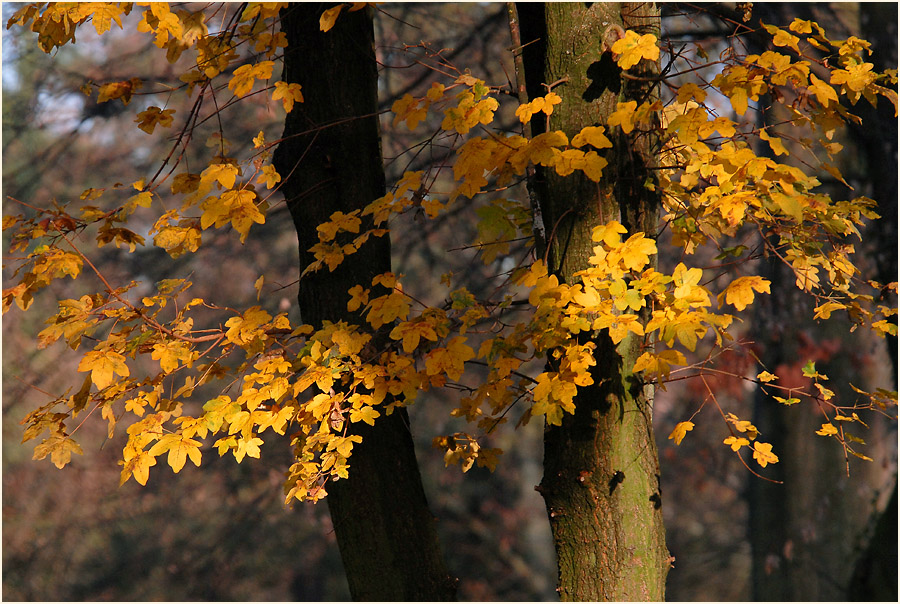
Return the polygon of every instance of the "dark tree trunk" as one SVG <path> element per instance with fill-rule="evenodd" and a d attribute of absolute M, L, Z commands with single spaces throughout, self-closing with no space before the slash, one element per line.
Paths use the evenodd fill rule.
<path fill-rule="evenodd" d="M 341 14 L 333 30 L 320 33 L 318 20 L 324 5 L 294 5 L 282 11 L 282 27 L 288 38 L 283 81 L 301 84 L 306 102 L 296 105 L 287 117 L 283 138 L 275 155 L 275 166 L 284 179 L 282 188 L 298 234 L 301 270 L 314 260 L 308 249 L 318 241 L 316 227 L 337 210 L 347 213 L 361 208 L 385 193 L 377 104 L 377 77 L 371 9 Z M 353 430 L 364 438 L 350 457 L 349 479 L 327 484 L 327 499 L 352 596 L 357 600 L 386 601 L 417 600 L 452 600 L 455 595 L 455 581 L 448 575 L 440 549 L 435 524 L 425 497 L 406 412 L 401 410 L 379 419 L 373 428 L 356 423 Z M 324 320 L 359 322 L 359 317 L 347 312 L 348 289 L 357 284 L 370 285 L 373 276 L 390 270 L 390 245 L 388 237 L 374 238 L 331 273 L 326 269 L 305 275 L 300 281 L 299 302 L 303 321 L 319 328 Z"/>
<path fill-rule="evenodd" d="M 652 389 L 631 372 L 639 348 L 635 338 L 627 338 L 617 347 L 604 335 L 596 340 L 594 386 L 579 388 L 574 415 L 565 415 L 561 426 L 547 426 L 545 433 L 544 477 L 539 488 L 547 507 L 558 558 L 560 598 L 564 600 L 662 600 L 669 565 L 662 519 L 658 456 L 652 429 Z M 520 3 L 517 7 L 521 30 L 526 86 L 530 99 L 547 94 L 546 84 L 558 83 L 552 90 L 564 99 L 551 116 L 550 130 L 563 130 L 570 138 L 585 126 L 603 124 L 618 102 L 632 99 L 647 100 L 654 92 L 645 85 L 624 85 L 620 70 L 601 43 L 614 25 L 659 35 L 659 13 L 654 4 L 626 3 Z M 615 148 L 606 154 L 610 163 L 599 186 L 579 173 L 563 178 L 548 170 L 537 170 L 531 184 L 542 214 L 547 241 L 539 242 L 539 255 L 547 254 L 550 270 L 565 282 L 573 283 L 576 272 L 587 267 L 592 250 L 591 229 L 612 219 L 618 220 L 632 232 L 656 234 L 659 198 L 643 186 L 654 158 L 654 136 L 635 132 L 630 136 L 609 134 Z M 543 117 L 531 121 L 535 135 L 544 130 Z M 658 66 L 643 68 L 654 73 Z"/>

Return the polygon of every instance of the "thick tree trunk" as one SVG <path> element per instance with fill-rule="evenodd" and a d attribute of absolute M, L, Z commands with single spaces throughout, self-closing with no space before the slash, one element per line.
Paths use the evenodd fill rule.
<path fill-rule="evenodd" d="M 605 335 L 596 340 L 594 386 L 579 388 L 575 415 L 566 415 L 560 427 L 548 426 L 545 433 L 544 477 L 539 488 L 547 507 L 558 558 L 560 598 L 564 600 L 662 600 L 669 562 L 662 519 L 658 456 L 652 430 L 652 390 L 630 371 L 637 354 L 637 340 L 628 337 L 617 348 Z M 659 34 L 659 13 L 654 4 L 622 3 L 520 3 L 518 8 L 527 92 L 531 99 L 548 93 L 543 84 L 556 84 L 553 90 L 564 99 L 551 116 L 550 130 L 562 130 L 570 137 L 588 125 L 603 124 L 618 102 L 633 99 L 646 100 L 653 92 L 648 84 L 625 79 L 602 44 L 618 27 Z M 632 232 L 656 233 L 659 202 L 657 196 L 643 187 L 653 160 L 654 136 L 634 131 L 630 136 L 609 134 L 614 142 L 604 180 L 598 185 L 578 173 L 562 178 L 548 170 L 538 170 L 531 184 L 541 209 L 546 236 L 545 247 L 550 269 L 563 281 L 572 283 L 576 272 L 587 267 L 592 250 L 591 231 L 596 225 L 617 219 Z M 546 129 L 541 117 L 531 123 L 535 135 Z"/>
<path fill-rule="evenodd" d="M 385 194 L 385 187 L 377 109 L 377 73 L 374 53 L 372 13 L 369 9 L 341 15 L 333 30 L 320 33 L 318 21 L 323 5 L 293 5 L 282 12 L 282 27 L 288 38 L 283 81 L 301 84 L 306 102 L 296 105 L 288 115 L 283 136 L 275 156 L 275 167 L 284 178 L 282 188 L 298 233 L 301 271 L 314 259 L 307 250 L 318 241 L 316 227 L 337 210 L 348 213 Z M 353 451 L 349 478 L 329 484 L 327 498 L 352 597 L 357 600 L 384 601 L 417 600 L 453 600 L 456 585 L 447 572 L 439 546 L 434 519 L 428 508 L 413 447 L 407 414 L 402 410 L 379 419 L 373 427 L 354 428 L 364 439 Z M 319 328 L 324 320 L 359 322 L 359 317 L 347 312 L 347 291 L 355 284 L 369 285 L 373 276 L 390 270 L 390 242 L 385 238 L 372 238 L 360 251 L 331 272 L 324 270 L 306 275 L 300 280 L 299 303 L 303 321 Z"/>

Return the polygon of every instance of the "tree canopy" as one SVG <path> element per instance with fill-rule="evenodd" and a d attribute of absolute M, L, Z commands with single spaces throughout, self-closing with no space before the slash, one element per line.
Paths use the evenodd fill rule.
<path fill-rule="evenodd" d="M 528 55 L 529 14 L 511 15 L 516 72 L 495 83 L 431 50 L 433 79 L 397 97 L 380 123 L 416 140 L 392 163 L 406 166 L 385 189 L 375 110 L 354 107 L 325 83 L 341 74 L 311 75 L 318 49 L 376 9 L 368 2 L 320 7 L 307 47 L 284 30 L 286 3 L 175 7 L 165 3 L 48 3 L 23 6 L 6 25 L 31 29 L 41 50 L 51 54 L 85 34 L 134 27 L 173 68 L 167 82 L 139 77 L 84 82 L 81 92 L 93 102 L 133 113 L 134 137 L 154 137 L 165 146 L 145 175 L 131 182 L 89 183 L 77 200 L 9 199 L 3 223 L 8 249 L 2 311 L 26 312 L 60 280 L 76 280 L 81 295 L 57 301 L 35 343 L 41 349 L 61 342 L 79 356 L 79 384 L 28 413 L 22 439 L 37 441 L 33 454 L 62 468 L 83 451 L 77 433 L 85 421 L 105 422 L 110 440 L 122 438 L 121 479 L 146 485 L 161 464 L 178 473 L 189 463 L 200 467 L 212 457 L 260 458 L 265 439 L 281 441 L 292 453 L 283 484 L 285 503 L 320 501 L 350 475 L 368 429 L 400 417 L 427 392 L 441 390 L 460 429 L 432 435 L 448 466 L 494 468 L 504 460 L 495 436 L 506 428 L 543 420 L 549 429 L 568 430 L 591 389 L 648 419 L 628 429 L 651 434 L 653 389 L 688 379 L 705 385 L 703 398 L 667 437 L 679 446 L 701 421 L 718 422 L 722 443 L 759 480 L 784 457 L 752 422 L 721 402 L 712 380 L 725 374 L 761 389 L 775 405 L 812 405 L 822 417 L 810 438 L 828 438 L 849 458 L 866 459 L 866 424 L 896 413 L 896 391 L 852 386 L 856 397 L 843 399 L 813 360 L 804 363 L 801 385 L 783 379 L 773 366 L 742 373 L 717 363 L 726 351 L 753 349 L 738 325 L 752 322 L 759 298 L 774 293 L 761 265 L 772 260 L 792 271 L 794 287 L 814 303 L 813 320 L 825 323 L 837 316 L 879 337 L 896 336 L 896 282 L 882 283 L 859 267 L 856 248 L 880 218 L 876 202 L 864 196 L 834 196 L 822 187 L 825 176 L 849 187 L 839 167 L 841 126 L 860 122 L 858 106 L 897 103 L 896 68 L 876 72 L 867 40 L 833 38 L 814 20 L 740 26 L 768 45 L 761 53 L 742 52 L 737 44 L 713 58 L 698 44 L 663 41 L 650 13 L 611 23 L 575 58 L 554 47 L 554 15 L 544 17 L 545 65 L 536 77 Z M 245 241 L 288 204 L 301 240 L 301 322 L 265 297 L 275 289 L 260 274 L 252 277 L 257 299 L 242 304 L 194 294 L 184 259 L 212 250 L 221 236 Z M 491 277 L 490 287 L 472 286 L 465 271 L 436 270 L 427 300 L 390 265 L 388 240 L 398 228 L 451 218 L 460 207 L 474 208 L 474 238 L 452 254 L 478 260 Z M 330 171 L 369 142 L 382 190 L 357 207 L 336 197 L 315 214 L 299 214 L 298 205 L 330 185 Z M 87 248 L 113 248 L 123 254 L 156 247 L 171 260 L 171 271 L 153 285 L 116 279 Z M 262 132 L 236 139 L 229 112 L 254 98 L 287 122 L 280 140 Z M 601 476 L 580 478 L 609 499 L 639 480 L 626 464 L 643 445 L 629 440 Z M 659 509 L 655 450 L 640 493 Z M 377 105 L 376 80 L 357 97 Z M 347 65 L 351 88 L 364 89 L 363 77 Z M 375 62 L 347 56 L 375 74 Z M 546 475 L 541 489 L 560 490 Z"/>

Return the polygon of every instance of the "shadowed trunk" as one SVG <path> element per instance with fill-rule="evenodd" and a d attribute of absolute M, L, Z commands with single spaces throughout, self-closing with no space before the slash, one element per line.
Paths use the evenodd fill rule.
<path fill-rule="evenodd" d="M 275 167 L 285 179 L 282 188 L 298 233 L 301 270 L 314 260 L 308 249 L 318 241 L 316 227 L 336 211 L 352 212 L 386 193 L 377 113 L 377 73 L 374 53 L 372 10 L 342 13 L 333 29 L 325 34 L 318 30 L 323 4 L 294 5 L 282 11 L 282 27 L 288 38 L 283 81 L 301 84 L 306 102 L 297 104 L 287 116 L 283 137 L 275 156 Z M 348 479 L 327 484 L 328 502 L 352 597 L 357 600 L 385 601 L 454 599 L 456 582 L 447 573 L 439 546 L 434 519 L 429 510 L 422 484 L 406 412 L 402 409 L 379 419 L 373 428 L 357 422 L 352 429 L 364 439 L 353 451 Z M 347 311 L 348 289 L 357 284 L 369 285 L 374 276 L 391 270 L 389 238 L 374 237 L 332 273 L 325 269 L 305 276 L 300 280 L 299 303 L 303 321 L 318 328 L 326 320 L 359 323 L 360 317 Z"/>

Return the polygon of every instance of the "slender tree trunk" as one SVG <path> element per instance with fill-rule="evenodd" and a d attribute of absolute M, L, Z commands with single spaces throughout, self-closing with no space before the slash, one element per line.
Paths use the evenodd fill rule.
<path fill-rule="evenodd" d="M 547 426 L 545 436 L 544 476 L 539 488 L 547 507 L 558 558 L 560 598 L 564 600 L 662 600 L 669 562 L 662 519 L 658 456 L 652 430 L 652 389 L 631 372 L 640 342 L 629 337 L 617 347 L 604 335 L 596 339 L 594 385 L 578 390 L 575 415 L 566 415 L 561 426 Z M 587 125 L 604 124 L 618 101 L 651 99 L 653 91 L 649 84 L 625 79 L 602 43 L 616 32 L 614 26 L 659 34 L 659 14 L 655 4 L 629 3 L 521 3 L 517 6 L 523 46 L 524 72 L 529 98 L 546 95 L 548 83 L 563 100 L 549 119 L 550 130 L 562 130 L 570 137 Z M 531 184 L 543 217 L 546 240 L 539 253 L 547 255 L 550 269 L 563 281 L 572 283 L 576 272 L 587 267 L 592 250 L 591 229 L 614 218 L 633 232 L 656 233 L 659 198 L 643 186 L 654 160 L 654 135 L 635 131 L 630 135 L 616 134 L 604 180 L 597 184 L 578 173 L 563 178 L 548 170 L 538 170 Z M 541 117 L 531 123 L 535 135 L 547 128 Z"/>
<path fill-rule="evenodd" d="M 333 30 L 320 33 L 318 21 L 324 5 L 294 5 L 282 11 L 282 27 L 288 38 L 283 81 L 301 84 L 305 100 L 288 114 L 282 139 L 275 156 L 275 167 L 285 179 L 282 188 L 298 233 L 301 271 L 314 259 L 307 250 L 318 241 L 316 227 L 338 209 L 346 213 L 361 208 L 386 192 L 377 112 L 377 77 L 371 9 L 341 14 Z M 405 410 L 378 419 L 374 427 L 353 425 L 364 441 L 352 451 L 350 478 L 329 484 L 327 499 L 352 596 L 358 601 L 453 600 L 456 588 L 445 567 L 436 532 L 435 520 L 428 509 Z M 375 238 L 333 272 L 325 270 L 306 275 L 300 280 L 299 303 L 303 321 L 319 328 L 324 320 L 359 322 L 359 317 L 347 312 L 347 291 L 355 284 L 369 285 L 373 276 L 391 270 L 389 238 Z"/>

